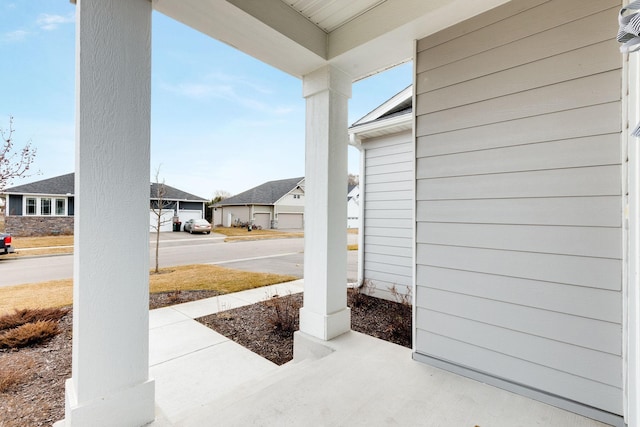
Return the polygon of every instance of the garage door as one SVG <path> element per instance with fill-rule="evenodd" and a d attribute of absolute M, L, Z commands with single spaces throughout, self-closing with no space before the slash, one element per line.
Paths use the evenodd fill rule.
<path fill-rule="evenodd" d="M 278 216 L 278 229 L 303 229 L 303 214 L 299 213 L 292 213 L 286 214 L 280 213 Z"/>
<path fill-rule="evenodd" d="M 610 34 L 620 3 L 567 0 L 539 2 L 533 8 L 528 1 L 516 0 L 475 19 L 418 41 L 416 104 L 416 264 L 416 352 L 429 363 L 442 363 L 488 375 L 492 381 L 500 378 L 502 387 L 523 386 L 522 393 L 537 391 L 561 399 L 555 403 L 579 411 L 574 402 L 615 414 L 623 414 L 621 255 L 621 167 L 620 163 L 621 57 Z"/>
<path fill-rule="evenodd" d="M 255 214 L 254 215 L 254 225 L 262 227 L 263 229 L 267 229 L 270 228 L 270 214 L 268 213 L 257 213 Z"/>
<path fill-rule="evenodd" d="M 174 212 L 173 210 L 163 210 L 160 221 L 161 222 L 160 229 L 161 232 L 167 232 L 172 231 L 173 227 L 173 223 L 172 223 Z M 158 221 L 158 217 L 156 213 L 152 210 L 150 210 L 150 232 L 155 232 L 157 225 Z"/>
<path fill-rule="evenodd" d="M 186 221 L 187 221 L 191 219 L 202 219 L 202 212 L 199 210 L 179 210 L 179 221 L 182 223 L 181 230 Z"/>

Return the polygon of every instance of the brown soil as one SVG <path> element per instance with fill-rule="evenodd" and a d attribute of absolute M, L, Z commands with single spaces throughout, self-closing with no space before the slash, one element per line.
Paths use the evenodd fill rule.
<path fill-rule="evenodd" d="M 72 315 L 70 313 L 59 321 L 62 333 L 45 344 L 18 350 L 0 350 L 0 427 L 47 426 L 64 418 L 64 381 L 71 376 Z M 292 358 L 293 332 L 284 332 L 273 324 L 289 316 L 275 316 L 274 304 L 259 303 L 252 305 L 205 317 L 198 320 L 275 363 L 282 364 Z M 354 294 L 350 292 L 350 304 L 352 308 L 352 329 L 364 333 L 409 347 L 411 346 L 411 307 L 359 294 Z M 208 291 L 184 291 L 176 293 L 151 294 L 150 307 L 155 308 L 215 296 Z M 302 294 L 281 298 L 284 308 L 293 308 L 295 330 L 297 328 L 297 308 L 302 304 Z M 13 376 L 14 383 L 2 388 L 3 380 Z"/>

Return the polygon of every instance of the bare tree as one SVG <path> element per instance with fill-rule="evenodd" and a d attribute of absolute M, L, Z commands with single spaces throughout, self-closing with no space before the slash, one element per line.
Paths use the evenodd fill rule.
<path fill-rule="evenodd" d="M 6 187 L 12 183 L 13 179 L 31 176 L 29 172 L 31 166 L 34 161 L 36 153 L 36 149 L 32 147 L 30 140 L 25 146 L 20 149 L 15 149 L 13 138 L 14 129 L 13 126 L 13 117 L 9 115 L 9 125 L 8 129 L 4 129 L 0 128 L 0 135 L 2 139 L 2 143 L 0 146 L 0 191 L 4 190 Z"/>
<path fill-rule="evenodd" d="M 154 223 L 152 226 L 156 234 L 155 257 L 155 268 L 154 273 L 159 273 L 159 250 L 160 234 L 162 225 L 172 222 L 173 219 L 167 219 L 163 217 L 163 210 L 166 214 L 167 210 L 173 206 L 173 203 L 165 200 L 166 194 L 166 187 L 163 179 L 161 183 L 159 180 L 160 167 L 156 168 L 155 181 L 152 186 L 152 193 L 151 208 L 154 215 Z"/>
<path fill-rule="evenodd" d="M 211 207 L 217 203 L 227 198 L 233 196 L 228 191 L 222 190 L 216 190 L 214 194 L 214 196 L 208 204 L 208 207 Z M 206 219 L 213 224 L 213 213 L 211 209 L 207 209 L 205 215 Z"/>
<path fill-rule="evenodd" d="M 348 174 L 348 185 L 358 185 L 359 183 L 359 175 L 353 174 Z"/>

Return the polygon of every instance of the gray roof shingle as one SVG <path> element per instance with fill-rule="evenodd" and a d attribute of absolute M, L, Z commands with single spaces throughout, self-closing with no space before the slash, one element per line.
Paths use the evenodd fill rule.
<path fill-rule="evenodd" d="M 21 194 L 34 194 L 57 195 L 61 195 L 74 194 L 74 173 L 71 173 L 59 176 L 34 182 L 5 189 L 4 193 Z"/>
<path fill-rule="evenodd" d="M 231 197 L 227 198 L 216 204 L 216 206 L 235 205 L 257 204 L 262 205 L 272 205 L 281 198 L 296 187 L 305 177 L 299 177 L 280 180 L 270 181 Z"/>
<path fill-rule="evenodd" d="M 32 194 L 55 195 L 74 195 L 74 173 L 67 174 L 47 179 L 5 189 L 4 193 L 13 194 Z M 203 202 L 207 200 L 198 196 L 194 195 L 164 184 L 166 190 L 164 199 L 171 200 L 182 200 Z M 150 188 L 150 199 L 157 199 L 157 183 L 151 183 Z"/>

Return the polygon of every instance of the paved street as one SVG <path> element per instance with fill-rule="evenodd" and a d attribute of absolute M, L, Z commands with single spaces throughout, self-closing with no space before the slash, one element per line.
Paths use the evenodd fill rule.
<path fill-rule="evenodd" d="M 303 277 L 304 245 L 304 238 L 279 239 L 224 243 L 224 236 L 215 235 L 192 235 L 185 233 L 169 233 L 161 233 L 160 254 L 160 266 L 165 267 L 177 265 L 208 263 L 221 265 L 226 267 L 258 272 L 270 272 Z M 73 255 L 60 255 L 59 256 L 31 257 L 12 259 L 0 259 L 0 286 L 6 286 L 69 278 L 73 277 Z M 357 251 L 348 251 L 348 281 L 355 281 L 357 277 Z M 150 265 L 155 265 L 155 235 L 150 235 Z M 349 243 L 357 243 L 357 235 L 348 235 Z"/>

